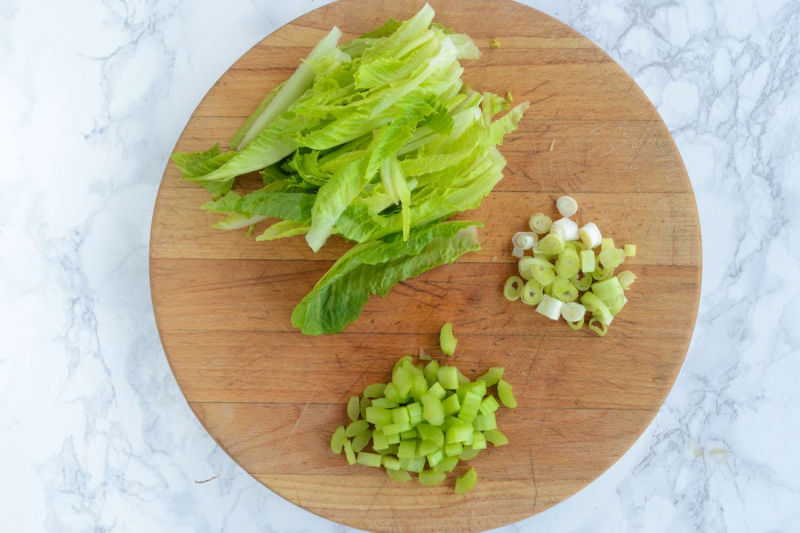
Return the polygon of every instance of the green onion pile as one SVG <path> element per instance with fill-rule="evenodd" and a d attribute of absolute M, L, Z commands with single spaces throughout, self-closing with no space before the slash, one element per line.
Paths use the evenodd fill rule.
<path fill-rule="evenodd" d="M 636 244 L 626 244 L 620 250 L 610 237 L 603 238 L 597 225 L 591 222 L 580 228 L 571 218 L 578 210 L 577 202 L 569 196 L 562 196 L 556 201 L 557 209 L 563 218 L 554 221 L 542 213 L 533 214 L 529 220 L 530 232 L 519 232 L 512 237 L 513 256 L 519 258 L 518 268 L 521 277 L 512 276 L 505 282 L 504 295 L 511 302 L 519 300 L 528 305 L 535 306 L 537 312 L 557 322 L 563 317 L 572 330 L 579 330 L 583 327 L 587 311 L 592 317 L 586 327 L 604 337 L 614 318 L 628 302 L 625 293 L 637 278 L 631 271 L 624 271 L 615 276 L 615 271 L 627 258 L 636 256 Z M 532 250 L 532 256 L 524 255 L 527 250 Z"/>
<path fill-rule="evenodd" d="M 334 453 L 345 453 L 348 463 L 386 469 L 387 474 L 393 481 L 406 482 L 412 479 L 411 473 L 417 473 L 419 481 L 425 485 L 436 485 L 445 481 L 447 473 L 453 472 L 459 462 L 472 460 L 490 443 L 497 447 L 508 443 L 507 437 L 497 429 L 496 412 L 501 403 L 508 408 L 515 408 L 517 404 L 511 385 L 502 379 L 504 368 L 493 367 L 474 381 L 470 381 L 454 366 L 439 365 L 435 359 L 426 364 L 413 364 L 411 356 L 404 356 L 394 365 L 391 382 L 368 385 L 361 398 L 351 397 L 346 408 L 351 424 L 336 428 L 331 439 L 331 448 Z M 472 467 L 455 482 L 455 494 L 462 494 L 472 489 L 477 481 L 477 472 Z M 486 390 L 496 384 L 499 401 Z"/>

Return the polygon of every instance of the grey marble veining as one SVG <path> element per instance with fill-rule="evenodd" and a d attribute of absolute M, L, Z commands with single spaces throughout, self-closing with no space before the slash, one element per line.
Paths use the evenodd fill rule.
<path fill-rule="evenodd" d="M 209 87 L 250 46 L 277 27 L 324 2 L 134 0 L 66 2 L 3 0 L 0 4 L 0 143 L 2 154 L 0 228 L 0 412 L 0 521 L 5 532 L 165 531 L 340 531 L 346 529 L 289 504 L 254 481 L 215 446 L 188 408 L 167 366 L 152 317 L 147 266 L 150 215 L 164 164 L 186 120 Z M 797 0 L 526 0 L 587 35 L 620 63 L 646 92 L 673 133 L 695 187 L 703 232 L 703 292 L 696 332 L 681 375 L 652 426 L 617 464 L 576 496 L 542 514 L 509 527 L 505 531 L 592 532 L 794 532 L 800 530 L 800 387 L 800 328 L 795 324 L 800 282 L 800 6 Z"/>

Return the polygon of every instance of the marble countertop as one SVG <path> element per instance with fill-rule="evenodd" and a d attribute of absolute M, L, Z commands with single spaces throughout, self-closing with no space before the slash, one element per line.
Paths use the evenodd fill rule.
<path fill-rule="evenodd" d="M 346 529 L 287 503 L 252 479 L 217 447 L 190 411 L 169 369 L 155 327 L 149 293 L 148 260 L 149 225 L 158 184 L 172 146 L 200 98 L 237 57 L 278 26 L 326 2 L 261 0 L 115 0 L 63 2 L 4 0 L 0 4 L 0 145 L 2 149 L 0 232 L 0 436 L 0 522 L 8 532 L 148 531 L 153 532 L 341 531 Z M 604 475 L 561 505 L 502 531 L 593 532 L 794 532 L 800 530 L 800 386 L 800 327 L 793 325 L 800 289 L 800 1 L 791 0 L 525 0 L 587 35 L 618 61 L 647 93 L 672 131 L 695 188 L 703 232 L 703 289 L 697 326 L 686 364 L 659 415 L 628 453 Z"/>

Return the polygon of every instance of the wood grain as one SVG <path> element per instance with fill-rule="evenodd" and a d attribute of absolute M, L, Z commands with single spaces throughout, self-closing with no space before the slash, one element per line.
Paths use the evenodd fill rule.
<path fill-rule="evenodd" d="M 319 254 L 312 254 L 301 238 L 260 245 L 240 232 L 221 232 L 210 227 L 215 217 L 199 210 L 207 192 L 182 180 L 173 164 L 166 167 L 153 218 L 150 255 L 152 296 L 159 330 L 171 367 L 191 407 L 216 441 L 247 471 L 281 496 L 319 515 L 363 529 L 381 531 L 479 531 L 523 519 L 562 501 L 596 478 L 625 452 L 650 422 L 674 382 L 685 355 L 695 322 L 701 275 L 700 231 L 692 188 L 670 134 L 641 90 L 607 55 L 574 30 L 534 10 L 509 1 L 443 0 L 432 2 L 438 21 L 472 36 L 485 55 L 464 67 L 470 85 L 531 101 L 531 109 L 501 149 L 508 162 L 504 179 L 478 209 L 458 217 L 483 221 L 482 251 L 398 285 L 387 298 L 373 298 L 357 321 L 342 335 L 306 338 L 291 326 L 290 311 L 349 245 L 334 237 Z M 453 321 L 460 345 L 451 361 L 473 378 L 490 366 L 504 366 L 520 403 L 516 410 L 500 410 L 498 422 L 513 444 L 486 452 L 472 463 L 481 475 L 477 488 L 466 495 L 454 496 L 451 482 L 437 487 L 392 484 L 380 470 L 348 466 L 328 448 L 331 431 L 346 420 L 345 402 L 371 383 L 387 380 L 393 361 L 420 348 L 438 355 L 438 330 L 443 322 Z M 502 284 L 517 269 L 507 244 L 533 211 L 554 214 L 554 199 L 565 192 L 580 202 L 579 221 L 593 220 L 620 243 L 636 242 L 639 255 L 625 264 L 641 278 L 630 293 L 630 303 L 604 340 L 546 320 L 521 303 L 510 304 L 501 295 Z M 349 39 L 374 28 L 390 17 L 406 19 L 423 5 L 422 1 L 341 0 L 292 22 L 260 42 L 232 66 L 200 103 L 175 148 L 191 152 L 229 138 L 270 87 L 284 80 L 331 26 L 338 25 Z M 235 188 L 244 192 L 259 187 L 257 175 L 241 177 Z M 501 49 L 488 45 L 497 36 Z"/>

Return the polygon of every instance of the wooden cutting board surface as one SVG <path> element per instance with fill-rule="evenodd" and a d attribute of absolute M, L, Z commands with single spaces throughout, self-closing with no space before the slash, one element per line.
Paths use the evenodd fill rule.
<path fill-rule="evenodd" d="M 489 90 L 532 103 L 519 128 L 500 149 L 508 161 L 504 179 L 478 209 L 464 215 L 487 223 L 480 233 L 483 250 L 398 285 L 386 299 L 373 298 L 360 317 L 344 334 L 314 338 L 304 336 L 291 326 L 291 310 L 349 245 L 335 237 L 315 256 L 300 237 L 272 243 L 257 243 L 240 232 L 223 232 L 210 227 L 216 218 L 198 209 L 208 198 L 206 191 L 180 179 L 174 164 L 167 165 L 153 217 L 150 257 L 152 297 L 160 335 L 172 369 L 193 411 L 218 443 L 249 473 L 286 499 L 318 515 L 359 528 L 378 531 L 485 530 L 523 519 L 561 502 L 599 476 L 629 448 L 654 417 L 677 376 L 691 338 L 700 294 L 701 260 L 700 229 L 691 185 L 673 140 L 651 103 L 627 74 L 593 43 L 563 24 L 539 12 L 510 1 L 436 0 L 437 21 L 471 35 L 483 52 L 482 59 L 465 63 L 467 80 L 476 90 Z M 389 380 L 392 363 L 403 354 L 417 354 L 420 346 L 438 358 L 438 330 L 452 320 L 459 340 L 457 355 L 448 360 L 474 379 L 490 366 L 504 366 L 519 402 L 517 410 L 500 410 L 497 423 L 512 441 L 509 446 L 489 450 L 471 462 L 481 477 L 475 490 L 463 496 L 453 495 L 453 480 L 436 487 L 391 482 L 382 470 L 347 466 L 344 457 L 331 454 L 328 441 L 334 428 L 346 422 L 345 403 L 371 383 Z M 534 211 L 555 215 L 554 200 L 565 192 L 578 199 L 578 222 L 594 221 L 620 243 L 637 243 L 639 256 L 625 264 L 639 276 L 628 304 L 604 339 L 550 322 L 520 302 L 508 303 L 501 294 L 505 278 L 517 272 L 508 241 Z M 421 1 L 342 0 L 305 15 L 265 38 L 231 67 L 198 106 L 175 148 L 191 152 L 228 140 L 269 89 L 288 77 L 317 41 L 336 24 L 345 32 L 343 43 L 393 17 L 406 20 L 423 5 Z M 240 179 L 239 191 L 258 189 L 257 177 Z M 496 36 L 502 48 L 489 47 Z"/>

